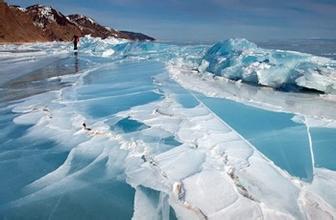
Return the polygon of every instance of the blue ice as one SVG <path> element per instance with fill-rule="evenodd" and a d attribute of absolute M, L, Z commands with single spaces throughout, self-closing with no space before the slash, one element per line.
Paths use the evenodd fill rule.
<path fill-rule="evenodd" d="M 311 154 L 306 125 L 292 121 L 294 114 L 270 111 L 220 98 L 212 98 L 189 91 L 170 78 L 166 68 L 168 63 L 174 59 L 189 63 L 202 74 L 206 71 L 233 79 L 279 88 L 293 84 L 301 88 L 314 89 L 325 93 L 334 92 L 334 83 L 313 83 L 317 74 L 328 78 L 330 69 L 335 70 L 335 61 L 319 58 L 322 64 L 318 64 L 313 56 L 306 54 L 262 49 L 247 40 L 230 40 L 216 44 L 212 47 L 201 45 L 178 46 L 174 45 L 148 42 L 125 42 L 116 44 L 84 38 L 81 50 L 77 56 L 69 53 L 65 56 L 41 61 L 39 65 L 27 65 L 27 69 L 18 73 L 7 70 L 6 74 L 12 74 L 17 76 L 1 75 L 0 102 L 0 187 L 0 218 L 19 219 L 131 219 L 134 213 L 134 200 L 138 189 L 150 199 L 152 208 L 158 210 L 158 216 L 166 214 L 160 210 L 160 199 L 162 195 L 159 191 L 141 186 L 136 189 L 127 182 L 125 159 L 128 155 L 128 151 L 120 147 L 120 143 L 109 137 L 92 136 L 70 140 L 84 132 L 81 126 L 83 121 L 77 121 L 76 134 L 71 134 L 70 138 L 62 135 L 63 129 L 58 135 L 40 137 L 36 133 L 43 133 L 43 129 L 33 132 L 36 127 L 34 123 L 21 125 L 13 122 L 14 118 L 25 114 L 12 111 L 12 106 L 30 100 L 35 104 L 51 108 L 68 106 L 73 112 L 64 112 L 81 115 L 87 119 L 88 128 L 100 123 L 107 125 L 107 131 L 121 136 L 125 142 L 143 141 L 154 155 L 178 148 L 185 144 L 176 135 L 127 116 L 122 117 L 118 114 L 168 98 L 189 110 L 203 104 L 223 121 L 234 129 L 277 166 L 294 176 L 309 182 L 313 180 L 314 168 L 320 167 L 336 171 L 336 163 L 334 159 L 336 130 L 329 128 L 310 128 L 314 156 Z M 57 91 L 56 96 L 48 96 L 51 100 L 39 100 L 38 94 L 47 94 L 51 91 Z M 169 206 L 169 219 L 176 219 L 175 211 Z M 105 50 L 112 50 L 116 53 L 108 57 L 102 57 Z M 301 70 L 309 72 L 305 80 L 296 80 L 304 75 Z M 58 123 L 65 124 L 70 121 L 63 117 Z M 260 76 L 258 67 L 265 68 Z M 270 82 L 273 76 L 279 81 Z M 142 159 L 135 159 L 131 162 L 137 163 Z M 8 61 L 0 61 L 3 67 Z"/>

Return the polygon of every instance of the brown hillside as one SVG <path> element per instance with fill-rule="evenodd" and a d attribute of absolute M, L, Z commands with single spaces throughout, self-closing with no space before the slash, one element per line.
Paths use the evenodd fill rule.
<path fill-rule="evenodd" d="M 0 4 L 0 42 L 24 42 L 31 41 L 29 42 L 38 41 L 46 41 L 45 37 L 40 29 L 33 25 L 33 23 L 31 19 L 26 13 L 15 7 L 9 7 L 5 2 L 1 1 Z"/>
<path fill-rule="evenodd" d="M 111 28 L 102 26 L 92 19 L 86 16 L 76 14 L 67 16 L 56 10 L 51 7 L 40 5 L 33 5 L 25 9 L 17 6 L 9 6 L 2 0 L 0 0 L 0 43 L 28 42 L 45 41 L 68 41 L 72 40 L 74 35 L 81 36 L 90 35 L 94 37 L 99 37 L 103 38 L 112 37 L 134 40 L 154 40 L 154 38 L 148 36 L 140 33 L 118 31 Z"/>

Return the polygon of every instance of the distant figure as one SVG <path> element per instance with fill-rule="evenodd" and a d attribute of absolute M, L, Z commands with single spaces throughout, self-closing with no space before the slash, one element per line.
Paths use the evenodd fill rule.
<path fill-rule="evenodd" d="M 79 41 L 79 37 L 76 35 L 75 34 L 73 38 L 74 50 L 77 50 L 78 49 L 77 45 Z"/>
<path fill-rule="evenodd" d="M 75 73 L 78 73 L 80 69 L 79 68 L 79 62 L 78 55 L 77 51 L 74 52 L 75 58 L 74 56 L 75 60 Z"/>

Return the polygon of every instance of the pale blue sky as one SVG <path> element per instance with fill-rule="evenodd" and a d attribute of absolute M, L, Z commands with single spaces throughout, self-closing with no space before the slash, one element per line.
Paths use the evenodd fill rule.
<path fill-rule="evenodd" d="M 78 13 L 90 16 L 102 24 L 122 30 L 142 32 L 163 41 L 194 41 L 209 42 L 234 37 L 242 37 L 256 41 L 272 39 L 313 38 L 336 38 L 336 0 L 218 0 L 99 0 L 8 0 L 7 3 L 25 6 L 38 3 L 52 6 L 65 14 Z"/>

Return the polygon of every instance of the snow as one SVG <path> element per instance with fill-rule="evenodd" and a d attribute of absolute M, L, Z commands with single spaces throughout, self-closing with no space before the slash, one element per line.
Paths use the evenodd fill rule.
<path fill-rule="evenodd" d="M 41 22 L 33 22 L 34 25 L 41 28 L 44 28 L 44 24 Z"/>
<path fill-rule="evenodd" d="M 40 17 L 48 19 L 50 21 L 56 22 L 55 21 L 55 20 L 51 7 L 45 6 L 40 6 L 38 9 Z"/>
<path fill-rule="evenodd" d="M 87 16 L 87 20 L 91 22 L 93 24 L 95 24 L 95 21 L 92 19 L 88 17 Z"/>
<path fill-rule="evenodd" d="M 107 26 L 104 28 L 110 31 L 112 31 L 112 28 L 111 28 Z"/>
<path fill-rule="evenodd" d="M 25 12 L 27 9 L 20 7 L 18 7 L 16 8 L 23 12 Z"/>
<path fill-rule="evenodd" d="M 96 23 L 92 18 L 79 14 L 81 15 L 76 15 L 75 19 L 77 20 L 82 19 L 83 19 L 90 22 L 91 24 L 95 24 Z"/>

